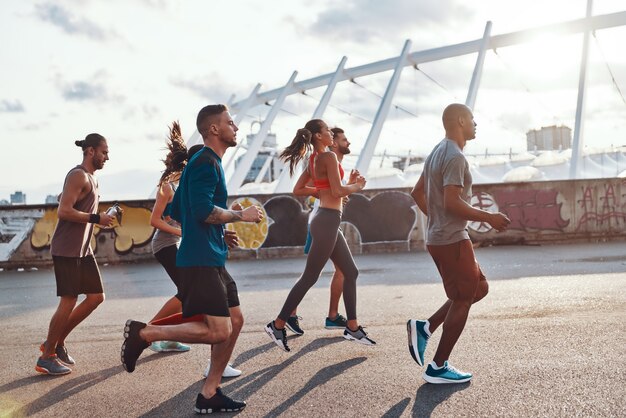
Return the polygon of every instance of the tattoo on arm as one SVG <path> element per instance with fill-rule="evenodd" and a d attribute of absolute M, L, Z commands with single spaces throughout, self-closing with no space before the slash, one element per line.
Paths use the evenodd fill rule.
<path fill-rule="evenodd" d="M 228 210 L 223 209 L 215 206 L 209 216 L 205 220 L 206 223 L 213 224 L 219 224 L 235 222 L 242 220 L 242 211 Z"/>

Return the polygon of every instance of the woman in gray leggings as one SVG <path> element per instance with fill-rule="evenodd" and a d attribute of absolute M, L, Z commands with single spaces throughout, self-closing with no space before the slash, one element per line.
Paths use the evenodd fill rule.
<path fill-rule="evenodd" d="M 342 185 L 341 180 L 343 174 L 335 153 L 326 150 L 333 142 L 333 133 L 324 121 L 315 119 L 308 122 L 303 129 L 299 129 L 291 144 L 279 156 L 288 164 L 292 176 L 296 166 L 304 157 L 307 152 L 312 150 L 309 160 L 308 171 L 320 200 L 320 207 L 310 226 L 312 241 L 304 272 L 289 294 L 277 318 L 265 326 L 265 331 L 276 344 L 285 351 L 290 351 L 286 337 L 285 324 L 291 313 L 299 304 L 309 289 L 316 283 L 323 268 L 329 258 L 339 267 L 344 274 L 343 294 L 348 322 L 343 334 L 345 339 L 368 345 L 375 345 L 374 341 L 369 338 L 357 321 L 356 310 L 356 282 L 358 271 L 344 237 L 339 228 L 342 212 L 342 201 L 343 197 L 362 190 L 366 183 L 362 175 L 354 176 L 347 185 Z"/>

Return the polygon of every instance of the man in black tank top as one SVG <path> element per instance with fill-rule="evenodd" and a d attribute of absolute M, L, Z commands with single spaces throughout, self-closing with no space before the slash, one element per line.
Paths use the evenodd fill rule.
<path fill-rule="evenodd" d="M 39 373 L 53 375 L 62 375 L 72 372 L 68 366 L 76 363 L 65 347 L 65 340 L 71 331 L 90 314 L 105 299 L 99 271 L 90 245 L 94 224 L 106 227 L 112 225 L 113 217 L 103 212 L 97 215 L 99 200 L 98 185 L 93 175 L 96 170 L 102 169 L 108 158 L 108 146 L 105 138 L 98 134 L 90 134 L 83 140 L 74 142 L 83 149 L 83 160 L 80 165 L 70 170 L 66 177 L 58 208 L 58 223 L 51 241 L 51 249 L 57 286 L 57 294 L 60 298 L 59 304 L 51 319 L 46 340 L 40 347 L 42 353 L 37 362 L 35 369 Z M 86 294 L 86 299 L 76 306 L 78 294 Z"/>

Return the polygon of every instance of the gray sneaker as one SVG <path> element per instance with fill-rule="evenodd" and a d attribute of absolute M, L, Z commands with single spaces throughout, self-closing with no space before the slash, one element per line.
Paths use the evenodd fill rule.
<path fill-rule="evenodd" d="M 346 327 L 344 331 L 343 336 L 346 340 L 353 341 L 361 344 L 368 345 L 376 345 L 376 342 L 370 338 L 360 325 L 357 330 L 353 331 Z"/>
<path fill-rule="evenodd" d="M 53 375 L 63 375 L 71 373 L 72 370 L 68 367 L 62 364 L 58 359 L 56 355 L 51 356 L 46 358 L 39 357 L 36 364 L 35 370 L 40 373 L 44 374 Z"/>
<path fill-rule="evenodd" d="M 67 350 L 65 346 L 59 346 L 57 345 L 55 349 L 55 353 L 59 361 L 68 366 L 76 364 L 75 360 L 69 355 Z M 45 350 L 45 345 L 48 343 L 45 340 L 40 347 L 40 351 L 43 353 Z"/>
<path fill-rule="evenodd" d="M 272 321 L 266 325 L 264 329 L 269 336 L 275 344 L 285 351 L 289 352 L 290 350 L 287 344 L 287 340 L 285 328 L 281 329 L 276 329 L 274 321 Z"/>

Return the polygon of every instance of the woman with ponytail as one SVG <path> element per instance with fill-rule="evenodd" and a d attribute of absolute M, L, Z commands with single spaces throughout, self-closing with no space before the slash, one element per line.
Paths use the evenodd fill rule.
<path fill-rule="evenodd" d="M 169 217 L 170 206 L 181 174 L 190 156 L 188 152 L 182 136 L 179 123 L 175 121 L 170 128 L 167 145 L 168 154 L 164 160 L 165 168 L 159 181 L 155 202 L 151 216 L 150 223 L 156 230 L 152 240 L 152 248 L 154 256 L 164 268 L 178 289 L 178 283 L 176 271 L 176 259 L 177 249 L 181 236 L 181 229 L 179 224 Z M 177 294 L 168 300 L 150 322 L 151 323 L 182 311 L 182 303 Z M 185 352 L 190 350 L 189 346 L 173 341 L 154 341 L 149 348 L 154 352 Z"/>
<path fill-rule="evenodd" d="M 291 314 L 311 287 L 315 284 L 326 262 L 331 259 L 344 274 L 343 294 L 347 317 L 347 325 L 343 334 L 345 339 L 367 345 L 375 345 L 374 341 L 369 338 L 357 321 L 356 308 L 356 282 L 358 271 L 344 237 L 339 228 L 341 220 L 343 198 L 364 188 L 366 182 L 363 176 L 354 176 L 347 185 L 342 185 L 343 172 L 336 155 L 327 149 L 333 142 L 333 133 L 324 121 L 317 118 L 308 122 L 303 129 L 299 129 L 291 144 L 281 153 L 280 158 L 286 162 L 292 175 L 299 162 L 310 152 L 309 162 L 306 175 L 310 176 L 320 200 L 320 208 L 310 224 L 312 243 L 308 254 L 304 272 L 289 294 L 277 318 L 265 326 L 265 331 L 276 344 L 285 351 L 291 351 L 287 344 L 285 325 Z"/>

